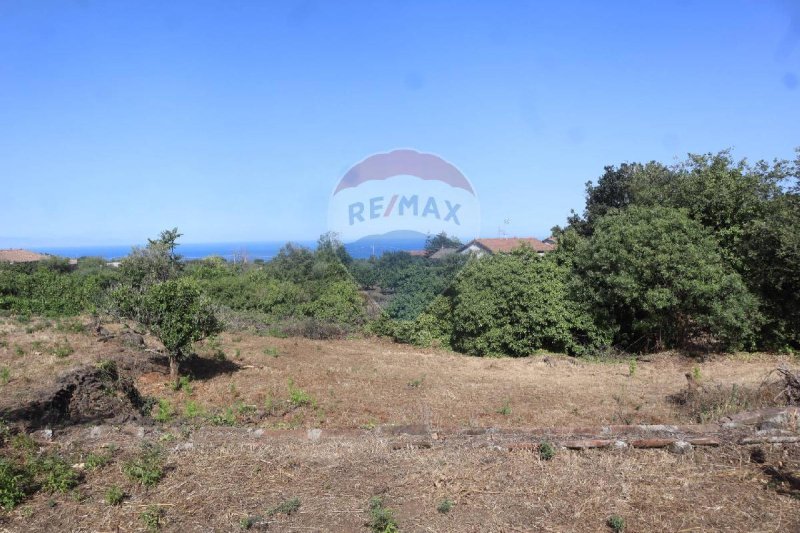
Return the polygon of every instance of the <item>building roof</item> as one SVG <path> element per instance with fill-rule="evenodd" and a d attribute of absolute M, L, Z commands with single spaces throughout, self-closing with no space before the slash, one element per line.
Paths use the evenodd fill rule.
<path fill-rule="evenodd" d="M 416 256 L 425 257 L 428 253 L 424 250 L 411 250 L 406 252 L 412 256 Z"/>
<path fill-rule="evenodd" d="M 555 249 L 555 245 L 543 242 L 538 239 L 531 237 L 525 238 L 493 238 L 475 239 L 461 248 L 462 251 L 469 248 L 473 244 L 491 253 L 506 253 L 511 251 L 524 245 L 530 246 L 535 252 L 549 252 Z"/>
<path fill-rule="evenodd" d="M 49 258 L 51 256 L 23 249 L 4 249 L 0 251 L 0 262 L 20 263 L 41 261 Z"/>

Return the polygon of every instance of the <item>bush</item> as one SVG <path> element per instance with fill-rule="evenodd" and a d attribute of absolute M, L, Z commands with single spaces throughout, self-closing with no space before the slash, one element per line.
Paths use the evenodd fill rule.
<path fill-rule="evenodd" d="M 475 355 L 504 354 L 519 356 L 528 355 L 538 350 L 546 350 L 580 355 L 591 349 L 602 346 L 609 341 L 608 334 L 596 326 L 585 307 L 571 300 L 568 293 L 569 270 L 550 258 L 540 258 L 532 250 L 523 248 L 510 254 L 500 254 L 471 261 L 457 278 L 452 289 L 445 294 L 451 299 L 452 319 L 451 343 L 454 349 Z"/>
<path fill-rule="evenodd" d="M 684 212 L 669 208 L 645 208 L 633 206 L 623 211 L 609 213 L 596 223 L 592 237 L 581 242 L 575 253 L 573 267 L 577 283 L 572 287 L 574 300 L 586 302 L 593 311 L 596 322 L 615 332 L 614 341 L 628 350 L 645 351 L 677 347 L 686 348 L 699 344 L 722 349 L 734 349 L 752 345 L 754 332 L 759 323 L 757 303 L 740 278 L 725 262 L 715 241 L 698 222 L 691 220 Z"/>

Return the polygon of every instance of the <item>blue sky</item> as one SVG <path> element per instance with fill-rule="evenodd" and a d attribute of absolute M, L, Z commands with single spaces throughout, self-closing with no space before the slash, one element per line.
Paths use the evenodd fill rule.
<path fill-rule="evenodd" d="M 754 159 L 791 158 L 800 141 L 800 3 L 788 1 L 644 1 L 632 2 L 374 1 L 66 2 L 0 1 L 0 247 L 137 243 L 167 227 L 180 226 L 186 242 L 307 239 L 326 231 L 328 199 L 337 180 L 355 163 L 371 154 L 404 147 L 434 153 L 455 164 L 473 183 L 482 202 L 482 236 L 496 236 L 501 225 L 508 234 L 543 236 L 583 202 L 584 182 L 599 177 L 605 164 L 651 160 L 670 163 L 688 153 L 734 148 L 734 155 Z"/>

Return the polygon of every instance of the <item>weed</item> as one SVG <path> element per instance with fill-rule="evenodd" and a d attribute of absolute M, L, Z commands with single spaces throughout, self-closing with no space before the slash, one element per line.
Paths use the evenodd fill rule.
<path fill-rule="evenodd" d="M 60 458 L 55 456 L 45 456 L 34 461 L 29 468 L 32 473 L 41 480 L 40 485 L 41 489 L 48 492 L 54 492 L 65 493 L 76 486 L 80 479 L 79 475 L 67 462 Z"/>
<path fill-rule="evenodd" d="M 185 405 L 184 409 L 184 413 L 186 417 L 191 418 L 196 418 L 202 416 L 203 412 L 201 407 L 193 400 L 188 400 Z"/>
<path fill-rule="evenodd" d="M 172 382 L 171 386 L 173 391 L 182 391 L 190 395 L 193 391 L 190 378 L 187 376 L 181 376 L 177 382 Z"/>
<path fill-rule="evenodd" d="M 420 378 L 414 379 L 408 382 L 408 387 L 411 388 L 415 389 L 421 387 L 424 381 L 424 377 Z"/>
<path fill-rule="evenodd" d="M 301 507 L 301 502 L 299 498 L 294 497 L 284 501 L 275 507 L 269 510 L 267 513 L 268 516 L 273 516 L 279 514 L 291 515 L 297 511 Z"/>
<path fill-rule="evenodd" d="M 313 397 L 295 385 L 294 380 L 289 377 L 288 384 L 289 392 L 290 396 L 289 400 L 291 404 L 297 407 L 308 405 L 313 405 L 316 403 Z"/>
<path fill-rule="evenodd" d="M 112 457 L 110 453 L 89 453 L 84 461 L 84 465 L 88 470 L 92 470 L 101 468 L 105 466 L 111 462 Z"/>
<path fill-rule="evenodd" d="M 10 510 L 23 501 L 26 496 L 26 488 L 30 483 L 30 479 L 28 473 L 10 461 L 4 458 L 0 458 L 0 509 Z"/>
<path fill-rule="evenodd" d="M 10 380 L 10 371 L 8 367 L 4 367 L 0 368 L 0 384 L 4 385 L 8 383 Z"/>
<path fill-rule="evenodd" d="M 234 354 L 235 359 L 239 360 L 242 359 L 241 354 L 241 350 L 238 348 L 236 348 Z"/>
<path fill-rule="evenodd" d="M 94 366 L 100 371 L 101 375 L 100 377 L 104 381 L 113 381 L 117 379 L 118 375 L 117 366 L 116 361 L 108 359 L 104 359 L 97 362 Z"/>
<path fill-rule="evenodd" d="M 212 416 L 209 421 L 212 425 L 223 426 L 233 426 L 236 422 L 236 418 L 233 410 L 231 407 L 227 407 L 222 413 L 218 413 Z"/>
<path fill-rule="evenodd" d="M 382 498 L 377 495 L 370 499 L 369 506 L 370 517 L 369 526 L 373 533 L 399 533 L 399 527 L 393 516 L 393 510 L 384 507 Z"/>
<path fill-rule="evenodd" d="M 24 433 L 20 433 L 11 437 L 11 444 L 12 448 L 22 451 L 26 451 L 30 452 L 35 450 L 37 447 L 35 441 L 28 435 Z"/>
<path fill-rule="evenodd" d="M 74 353 L 74 349 L 69 343 L 67 339 L 65 339 L 60 343 L 58 343 L 53 346 L 52 353 L 55 357 L 60 358 L 65 358 Z"/>
<path fill-rule="evenodd" d="M 540 459 L 545 460 L 550 460 L 555 456 L 556 452 L 555 447 L 550 442 L 546 441 L 542 441 L 539 445 L 538 451 Z"/>
<path fill-rule="evenodd" d="M 611 529 L 616 533 L 622 533 L 625 529 L 626 526 L 624 518 L 618 515 L 611 515 L 607 520 L 607 526 Z"/>
<path fill-rule="evenodd" d="M 279 352 L 277 348 L 278 347 L 274 347 L 270 346 L 271 347 L 265 347 L 263 350 L 263 354 L 267 356 L 272 356 L 270 357 L 276 358 L 279 356 Z"/>
<path fill-rule="evenodd" d="M 168 400 L 164 399 L 158 399 L 157 411 L 154 417 L 156 421 L 164 423 L 170 421 L 174 413 L 174 411 L 171 405 Z"/>
<path fill-rule="evenodd" d="M 240 519 L 239 524 L 241 530 L 248 530 L 264 521 L 264 517 L 257 515 L 249 515 L 251 516 L 244 517 Z"/>
<path fill-rule="evenodd" d="M 164 475 L 163 466 L 163 453 L 160 447 L 148 443 L 143 445 L 143 449 L 139 456 L 126 462 L 123 466 L 123 471 L 132 481 L 137 482 L 145 486 L 154 486 L 161 480 Z"/>
<path fill-rule="evenodd" d="M 446 514 L 450 512 L 454 506 L 454 502 L 449 498 L 445 498 L 438 504 L 436 508 L 439 513 Z"/>
<path fill-rule="evenodd" d="M 159 442 L 166 443 L 174 441 L 178 438 L 177 437 L 171 433 L 167 432 L 159 436 Z"/>
<path fill-rule="evenodd" d="M 57 322 L 56 326 L 56 330 L 63 333 L 86 333 L 86 326 L 82 323 L 75 319 L 65 319 L 65 320 Z"/>
<path fill-rule="evenodd" d="M 702 376 L 700 367 L 698 366 L 694 366 L 692 370 L 692 375 L 695 381 L 699 381 L 698 382 L 702 380 Z"/>
<path fill-rule="evenodd" d="M 120 487 L 116 485 L 112 485 L 106 492 L 104 498 L 107 504 L 114 506 L 119 505 L 123 501 L 125 497 L 125 493 Z"/>
<path fill-rule="evenodd" d="M 633 377 L 636 373 L 637 369 L 637 362 L 635 358 L 632 358 L 629 362 L 629 368 L 628 366 L 629 373 L 629 377 Z"/>
<path fill-rule="evenodd" d="M 159 506 L 151 505 L 140 514 L 139 517 L 146 529 L 150 532 L 158 532 L 161 528 L 163 515 L 163 511 Z"/>
<path fill-rule="evenodd" d="M 19 344 L 15 344 L 14 351 L 15 356 L 20 357 L 24 356 L 26 352 L 25 351 Z"/>
<path fill-rule="evenodd" d="M 44 341 L 38 340 L 31 342 L 31 349 L 35 351 L 40 351 L 44 348 L 45 344 Z"/>
<path fill-rule="evenodd" d="M 506 400 L 503 406 L 499 409 L 496 411 L 500 414 L 506 416 L 511 415 L 512 411 L 510 404 L 510 400 Z"/>

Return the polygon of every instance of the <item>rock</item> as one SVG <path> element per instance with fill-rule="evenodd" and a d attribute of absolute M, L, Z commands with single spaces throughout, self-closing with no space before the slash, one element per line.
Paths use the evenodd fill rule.
<path fill-rule="evenodd" d="M 312 429 L 307 430 L 307 437 L 309 441 L 315 442 L 319 440 L 321 438 L 322 434 L 322 429 L 316 428 Z"/>
<path fill-rule="evenodd" d="M 193 450 L 194 446 L 193 442 L 186 442 L 182 443 L 179 443 L 174 447 L 174 451 L 178 452 L 181 451 L 189 451 Z"/>
<path fill-rule="evenodd" d="M 619 450 L 623 450 L 628 448 L 628 444 L 625 442 L 620 440 L 616 440 L 613 444 L 613 448 Z"/>
<path fill-rule="evenodd" d="M 692 451 L 694 447 L 690 443 L 680 440 L 682 441 L 676 441 L 670 444 L 667 449 L 670 453 L 682 455 Z"/>
<path fill-rule="evenodd" d="M 51 442 L 53 437 L 53 432 L 50 428 L 36 431 L 31 435 L 34 440 L 42 441 Z"/>
<path fill-rule="evenodd" d="M 146 344 L 143 336 L 134 332 L 128 331 L 123 333 L 119 336 L 121 341 L 123 345 L 128 346 L 134 348 L 145 348 Z"/>

